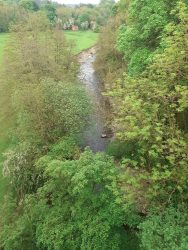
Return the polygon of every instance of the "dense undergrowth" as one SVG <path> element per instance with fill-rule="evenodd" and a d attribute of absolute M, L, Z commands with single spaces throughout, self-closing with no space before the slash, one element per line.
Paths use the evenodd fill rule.
<path fill-rule="evenodd" d="M 188 50 L 187 36 L 188 16 L 187 1 L 138 1 L 123 0 L 114 6 L 114 15 L 100 34 L 96 64 L 96 70 L 100 75 L 106 90 L 105 95 L 109 96 L 112 110 L 111 123 L 115 133 L 115 139 L 109 146 L 107 152 L 118 159 L 121 170 L 121 188 L 124 199 L 124 207 L 133 206 L 134 210 L 130 217 L 134 223 L 128 219 L 124 222 L 133 229 L 137 227 L 141 249 L 187 249 L 188 239 L 186 235 L 188 231 L 187 216 L 187 196 L 188 138 L 187 134 L 188 130 L 188 74 L 186 65 Z M 134 219 L 141 214 L 142 221 Z"/>

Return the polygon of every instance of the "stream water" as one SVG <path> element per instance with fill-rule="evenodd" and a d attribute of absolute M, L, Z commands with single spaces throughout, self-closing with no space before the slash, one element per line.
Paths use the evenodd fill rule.
<path fill-rule="evenodd" d="M 102 87 L 94 69 L 93 63 L 95 60 L 95 53 L 94 49 L 92 49 L 87 51 L 80 54 L 79 58 L 80 66 L 80 70 L 78 76 L 79 80 L 83 83 L 89 96 L 93 108 L 89 120 L 89 124 L 83 134 L 83 146 L 89 146 L 92 150 L 94 152 L 100 151 L 104 151 L 108 143 L 109 139 L 101 137 L 105 137 L 106 114 L 105 99 L 101 92 L 102 92 Z"/>

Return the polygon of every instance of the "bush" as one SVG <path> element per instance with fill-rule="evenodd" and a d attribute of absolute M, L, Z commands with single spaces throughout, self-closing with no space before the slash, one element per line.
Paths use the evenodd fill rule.
<path fill-rule="evenodd" d="M 22 139 L 36 142 L 37 140 L 43 144 L 47 145 L 55 143 L 62 137 L 70 134 L 74 134 L 80 132 L 87 122 L 87 116 L 89 113 L 89 102 L 84 89 L 80 86 L 75 84 L 63 82 L 57 82 L 51 79 L 47 79 L 36 85 L 23 86 L 20 90 L 16 92 L 14 100 L 17 111 L 17 119 L 18 125 L 17 129 L 18 135 Z"/>
<path fill-rule="evenodd" d="M 41 158 L 36 164 L 37 168 L 46 175 L 46 182 L 37 190 L 36 194 L 29 195 L 22 200 L 17 209 L 11 216 L 15 220 L 9 220 L 6 212 L 0 234 L 0 245 L 7 249 L 17 249 L 19 245 L 21 250 L 30 248 L 22 248 L 23 244 L 26 246 L 33 242 L 41 249 L 100 249 L 110 249 L 119 250 L 122 238 L 124 217 L 121 200 L 121 195 L 118 189 L 117 182 L 118 173 L 113 161 L 110 157 L 100 153 L 95 155 L 90 150 L 86 150 L 77 160 L 58 160 L 48 155 Z M 59 153 L 56 145 L 54 150 Z M 20 210 L 17 216 L 17 210 Z"/>
<path fill-rule="evenodd" d="M 61 141 L 54 145 L 53 145 L 49 154 L 49 156 L 59 160 L 72 160 L 78 158 L 78 157 L 80 154 L 80 150 L 76 143 L 74 139 L 70 137 L 66 137 L 62 139 L 61 140 Z"/>
<path fill-rule="evenodd" d="M 135 142 L 124 142 L 116 139 L 116 140 L 113 141 L 109 143 L 107 148 L 106 152 L 108 155 L 113 156 L 117 159 L 121 159 L 126 156 L 132 158 L 134 157 L 135 160 L 136 147 L 137 149 L 137 147 Z"/>
<path fill-rule="evenodd" d="M 187 250 L 188 242 L 188 214 L 185 208 L 181 207 L 177 209 L 172 207 L 168 207 L 160 214 L 152 214 L 147 217 L 146 221 L 143 222 L 139 227 L 141 231 L 140 236 L 142 244 L 143 249 L 148 250 Z"/>

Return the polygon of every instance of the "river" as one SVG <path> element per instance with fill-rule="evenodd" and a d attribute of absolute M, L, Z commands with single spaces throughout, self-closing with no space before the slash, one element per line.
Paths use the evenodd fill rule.
<path fill-rule="evenodd" d="M 106 102 L 105 98 L 102 94 L 102 86 L 98 78 L 94 69 L 93 63 L 96 57 L 94 48 L 90 49 L 90 50 L 82 52 L 79 56 L 80 69 L 79 71 L 78 78 L 84 85 L 89 96 L 93 108 L 89 120 L 89 124 L 83 134 L 83 146 L 89 146 L 93 152 L 104 151 L 107 145 L 109 140 L 107 137 L 105 129 L 106 125 L 106 116 L 107 112 L 106 107 Z"/>

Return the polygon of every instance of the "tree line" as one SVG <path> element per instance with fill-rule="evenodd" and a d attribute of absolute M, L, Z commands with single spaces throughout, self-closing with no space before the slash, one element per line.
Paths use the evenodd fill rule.
<path fill-rule="evenodd" d="M 86 30 L 90 29 L 99 32 L 99 27 L 103 25 L 107 22 L 108 18 L 112 13 L 112 7 L 115 1 L 111 0 L 102 0 L 99 5 L 85 4 L 76 5 L 74 6 L 58 4 L 58 3 L 48 1 L 24 0 L 14 1 L 10 1 L 0 0 L 0 32 L 8 32 L 11 24 L 16 22 L 23 18 L 21 17 L 28 12 L 42 12 L 46 14 L 51 24 L 58 29 L 63 30 L 71 30 L 73 26 L 77 26 L 80 30 Z"/>
<path fill-rule="evenodd" d="M 127 227 L 139 229 L 140 249 L 186 249 L 188 244 L 186 233 L 188 229 L 187 221 L 187 191 L 188 143 L 187 138 L 188 126 L 188 85 L 187 78 L 188 74 L 186 65 L 187 57 L 187 42 L 188 12 L 187 1 L 155 1 L 121 0 L 113 7 L 114 15 L 108 23 L 107 27 L 103 28 L 100 38 L 96 67 L 106 90 L 105 95 L 109 96 L 113 115 L 109 118 L 114 129 L 115 139 L 109 147 L 108 152 L 119 159 L 122 171 L 121 178 L 121 186 L 126 206 L 133 206 L 132 220 L 127 220 Z M 136 218 L 142 213 L 141 222 Z"/>

